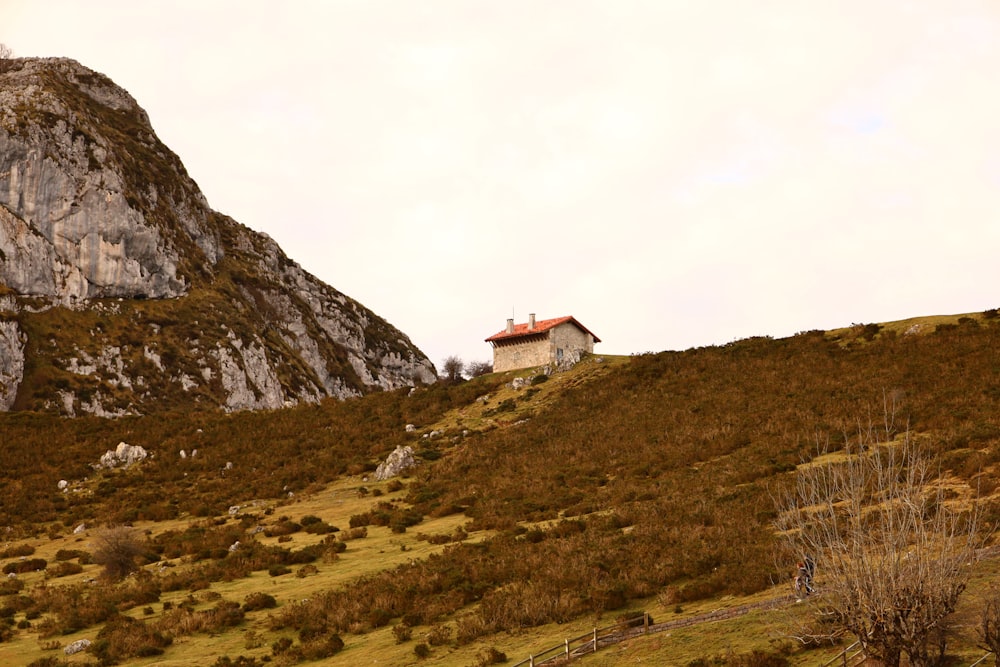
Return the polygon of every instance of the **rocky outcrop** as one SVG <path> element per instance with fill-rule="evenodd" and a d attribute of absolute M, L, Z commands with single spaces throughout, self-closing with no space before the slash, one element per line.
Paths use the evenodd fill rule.
<path fill-rule="evenodd" d="M 24 352 L 25 336 L 21 331 L 17 319 L 11 319 L 17 312 L 15 300 L 9 296 L 0 298 L 0 410 L 9 410 L 15 399 L 18 386 L 24 371 Z"/>
<path fill-rule="evenodd" d="M 72 642 L 63 648 L 63 650 L 65 655 L 72 655 L 84 651 L 91 646 L 92 643 L 90 639 L 83 638 Z"/>
<path fill-rule="evenodd" d="M 0 73 L 0 409 L 37 409 L 69 414 L 122 415 L 192 405 L 230 410 L 267 409 L 436 381 L 434 365 L 404 335 L 379 316 L 303 270 L 270 239 L 211 209 L 178 158 L 156 138 L 146 115 L 133 98 L 107 78 L 69 59 L 16 59 Z"/>
<path fill-rule="evenodd" d="M 390 479 L 399 475 L 418 464 L 411 446 L 397 446 L 394 451 L 389 454 L 385 461 L 378 466 L 374 474 L 374 478 L 379 481 Z"/>
<path fill-rule="evenodd" d="M 21 67 L 5 74 L 0 96 L 0 180 L 0 250 L 5 258 L 0 268 L 0 280 L 20 294 L 51 297 L 60 302 L 97 297 L 174 297 L 185 293 L 185 281 L 178 275 L 179 251 L 144 214 L 134 192 L 136 185 L 124 172 L 113 128 L 101 126 L 120 118 L 134 125 L 149 125 L 145 113 L 129 95 L 108 80 L 68 60 L 21 60 Z M 211 236 L 203 214 L 183 222 L 199 236 Z M 158 183 L 149 182 L 143 200 L 159 197 Z M 157 143 L 149 130 L 135 141 L 153 148 Z M 152 157 L 169 162 L 166 152 Z M 180 175 L 177 163 L 170 165 Z M 198 196 L 189 189 L 187 196 Z"/>
<path fill-rule="evenodd" d="M 108 450 L 105 454 L 101 456 L 99 463 L 93 466 L 98 469 L 102 468 L 109 469 L 120 467 L 128 467 L 146 459 L 148 455 L 147 450 L 140 446 L 129 445 L 128 443 L 120 442 L 117 446 L 115 450 Z"/>

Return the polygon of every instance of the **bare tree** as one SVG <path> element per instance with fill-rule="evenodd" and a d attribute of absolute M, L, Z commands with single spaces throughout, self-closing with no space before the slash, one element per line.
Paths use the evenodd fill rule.
<path fill-rule="evenodd" d="M 986 595 L 980 618 L 980 624 L 978 631 L 979 647 L 989 651 L 1000 657 L 1000 589 L 992 585 Z"/>
<path fill-rule="evenodd" d="M 867 656 L 889 667 L 897 667 L 904 652 L 913 666 L 933 665 L 932 646 L 944 651 L 941 630 L 966 586 L 980 540 L 977 535 L 979 511 L 975 500 L 962 506 L 945 502 L 944 489 L 932 479 L 930 458 L 912 441 L 908 433 L 893 439 L 889 417 L 881 440 L 875 428 L 860 431 L 857 439 L 838 453 L 821 450 L 815 460 L 798 467 L 795 490 L 779 503 L 777 527 L 796 557 L 813 556 L 817 566 L 822 608 L 834 621 L 834 632 L 849 632 L 857 637 Z"/>
<path fill-rule="evenodd" d="M 493 372 L 493 367 L 491 363 L 486 361 L 477 361 L 471 362 L 466 366 L 466 371 L 470 377 L 479 377 Z"/>
<path fill-rule="evenodd" d="M 95 536 L 94 543 L 93 561 L 104 567 L 104 575 L 110 580 L 119 580 L 140 568 L 139 559 L 144 552 L 144 548 L 132 529 L 122 526 L 112 526 L 99 531 Z"/>
<path fill-rule="evenodd" d="M 454 355 L 448 357 L 444 360 L 442 368 L 443 374 L 443 379 L 452 383 L 463 381 L 463 375 L 464 363 L 459 357 Z"/>
<path fill-rule="evenodd" d="M 7 71 L 9 67 L 9 61 L 13 56 L 13 50 L 8 46 L 6 44 L 0 43 L 0 73 Z"/>

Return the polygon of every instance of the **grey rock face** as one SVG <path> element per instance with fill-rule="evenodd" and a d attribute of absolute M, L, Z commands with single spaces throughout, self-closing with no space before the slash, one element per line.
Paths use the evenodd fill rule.
<path fill-rule="evenodd" d="M 414 455 L 412 447 L 408 446 L 397 446 L 393 452 L 389 454 L 386 460 L 378 466 L 374 474 L 374 478 L 379 481 L 386 480 L 399 475 L 403 472 L 417 465 Z"/>
<path fill-rule="evenodd" d="M 301 269 L 271 240 L 212 210 L 176 156 L 160 143 L 134 98 L 105 77 L 67 59 L 19 59 L 0 74 L 0 410 L 22 406 L 73 415 L 82 413 L 111 416 L 155 411 L 163 401 L 208 403 L 226 410 L 269 409 L 437 381 L 434 366 L 407 337 L 368 309 Z M 61 377 L 60 388 L 33 387 L 34 396 L 18 396 L 27 367 L 48 368 L 48 377 Z M 61 308 L 47 340 L 31 346 L 25 332 L 40 330 L 25 324 Z M 26 348 L 45 357 L 26 365 Z"/>
<path fill-rule="evenodd" d="M 9 410 L 14 402 L 19 384 L 24 371 L 24 352 L 25 336 L 20 330 L 17 321 L 0 321 L 0 410 Z"/>
<path fill-rule="evenodd" d="M 160 232 L 129 200 L 130 194 L 107 137 L 90 118 L 77 112 L 69 100 L 59 97 L 40 84 L 43 79 L 55 75 L 79 83 L 83 76 L 96 84 L 77 86 L 82 96 L 97 105 L 145 118 L 145 114 L 131 97 L 102 77 L 86 76 L 85 70 L 71 60 L 25 60 L 22 68 L 4 75 L 13 85 L 6 83 L 0 90 L 0 149 L 0 250 L 6 260 L 0 266 L 0 279 L 20 293 L 53 297 L 62 302 L 84 298 L 143 295 L 155 298 L 177 296 L 185 292 L 185 283 L 177 274 L 178 252 L 162 240 Z"/>

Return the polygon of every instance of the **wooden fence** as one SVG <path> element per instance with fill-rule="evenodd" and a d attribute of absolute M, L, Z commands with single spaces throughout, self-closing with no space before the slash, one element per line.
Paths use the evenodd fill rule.
<path fill-rule="evenodd" d="M 603 628 L 595 628 L 590 632 L 574 638 L 567 638 L 560 644 L 553 646 L 516 663 L 510 667 L 536 667 L 557 665 L 567 663 L 576 658 L 593 653 L 600 649 L 638 636 L 701 623 L 732 618 L 759 609 L 767 609 L 785 605 L 796 598 L 788 596 L 727 609 L 721 609 L 692 617 L 654 624 L 651 616 L 645 612 Z M 863 664 L 866 659 L 860 643 L 856 641 L 844 649 L 821 667 L 856 667 Z M 988 652 L 969 667 L 978 667 L 994 654 Z"/>
<path fill-rule="evenodd" d="M 621 621 L 613 625 L 602 628 L 594 628 L 592 632 L 573 638 L 566 638 L 562 644 L 554 646 L 513 665 L 512 667 L 538 667 L 544 665 L 553 665 L 567 662 L 575 657 L 595 652 L 600 648 L 649 632 L 651 626 L 649 613 L 645 612 L 633 618 Z"/>
<path fill-rule="evenodd" d="M 645 612 L 607 627 L 599 628 L 578 637 L 565 639 L 562 643 L 532 655 L 511 667 L 534 667 L 561 664 L 580 656 L 595 652 L 600 649 L 640 635 L 655 633 L 705 622 L 727 619 L 742 615 L 754 610 L 772 608 L 787 604 L 795 598 L 788 596 L 732 608 L 720 609 L 700 615 L 654 624 L 651 616 Z"/>
<path fill-rule="evenodd" d="M 865 656 L 860 641 L 856 641 L 844 649 L 836 656 L 821 667 L 833 667 L 838 664 L 841 667 L 853 667 L 862 664 L 865 660 Z"/>

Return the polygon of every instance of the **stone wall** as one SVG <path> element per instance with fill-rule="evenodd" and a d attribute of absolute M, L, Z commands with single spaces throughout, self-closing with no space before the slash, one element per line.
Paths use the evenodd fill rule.
<path fill-rule="evenodd" d="M 578 360 L 580 353 L 593 353 L 594 344 L 592 335 L 582 330 L 570 323 L 564 323 L 552 329 L 550 333 L 550 360 L 557 364 L 570 356 L 575 356 Z"/>
<path fill-rule="evenodd" d="M 493 371 L 498 372 L 544 365 L 550 361 L 550 343 L 547 336 L 543 334 L 538 336 L 525 337 L 518 339 L 514 342 L 498 342 L 494 348 L 494 360 Z"/>
<path fill-rule="evenodd" d="M 515 342 L 500 342 L 494 346 L 494 372 L 500 372 L 543 365 L 552 363 L 557 364 L 564 359 L 572 357 L 579 358 L 581 353 L 592 353 L 594 344 L 592 335 L 581 330 L 571 323 L 564 323 L 542 334 L 517 338 Z"/>

